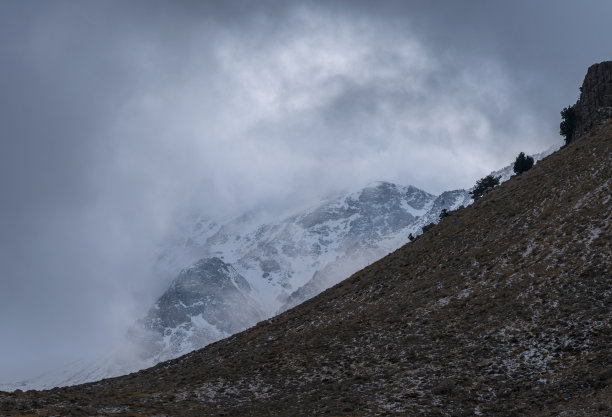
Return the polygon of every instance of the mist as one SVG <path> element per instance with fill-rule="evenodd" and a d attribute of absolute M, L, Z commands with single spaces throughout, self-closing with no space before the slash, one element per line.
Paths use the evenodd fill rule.
<path fill-rule="evenodd" d="M 227 218 L 257 207 L 272 214 L 346 188 L 356 189 L 377 180 L 414 185 L 432 193 L 472 186 L 477 179 L 512 162 L 518 152 L 536 153 L 558 143 L 559 110 L 574 102 L 588 65 L 611 58 L 601 39 L 610 39 L 612 29 L 605 19 L 612 14 L 608 1 L 515 3 L 500 6 L 485 2 L 333 2 L 169 2 L 0 1 L 0 86 L 3 93 L 0 99 L 0 175 L 2 215 L 0 221 L 0 371 L 3 379 L 19 378 L 79 357 L 94 356 L 120 342 L 127 328 L 143 315 L 169 282 L 151 271 L 160 246 L 184 212 Z"/>

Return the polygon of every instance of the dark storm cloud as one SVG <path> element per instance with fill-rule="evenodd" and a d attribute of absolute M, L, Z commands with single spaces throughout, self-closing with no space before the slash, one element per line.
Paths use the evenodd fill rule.
<path fill-rule="evenodd" d="M 213 214 L 239 212 L 255 206 L 277 208 L 289 201 L 308 201 L 335 189 L 357 187 L 378 179 L 415 185 L 433 192 L 472 185 L 477 178 L 510 162 L 519 151 L 538 152 L 558 141 L 558 110 L 574 101 L 588 64 L 610 58 L 608 16 L 612 15 L 609 1 L 564 2 L 406 1 L 266 2 L 160 2 L 4 1 L 0 3 L 0 180 L 1 196 L 0 241 L 0 374 L 89 351 L 107 339 L 117 338 L 164 287 L 150 272 L 155 245 L 169 228 L 174 212 L 194 205 Z"/>

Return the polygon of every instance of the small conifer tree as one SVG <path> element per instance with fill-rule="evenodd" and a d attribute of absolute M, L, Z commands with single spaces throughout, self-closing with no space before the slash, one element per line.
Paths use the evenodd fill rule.
<path fill-rule="evenodd" d="M 449 216 L 450 214 L 448 210 L 446 209 L 442 209 L 440 213 L 439 218 L 440 221 Z"/>
<path fill-rule="evenodd" d="M 576 127 L 576 113 L 573 105 L 565 108 L 561 111 L 562 121 L 560 124 L 560 134 L 565 137 L 565 143 L 568 144 L 572 141 L 574 132 Z"/>
<path fill-rule="evenodd" d="M 513 169 L 515 173 L 515 174 L 519 174 L 528 170 L 532 167 L 534 163 L 534 159 L 530 156 L 526 156 L 522 151 L 517 157 L 514 163 Z"/>
<path fill-rule="evenodd" d="M 474 190 L 471 191 L 470 194 L 474 200 L 483 196 L 487 192 L 499 185 L 500 180 L 501 176 L 494 177 L 493 175 L 489 175 L 477 181 Z"/>

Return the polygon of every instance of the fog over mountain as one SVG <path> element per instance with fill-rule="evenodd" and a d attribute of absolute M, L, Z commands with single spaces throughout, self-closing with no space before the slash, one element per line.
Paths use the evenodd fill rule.
<path fill-rule="evenodd" d="M 168 287 L 151 272 L 158 245 L 185 213 L 195 211 L 215 217 L 237 215 L 255 208 L 274 218 L 276 214 L 345 189 L 357 189 L 375 180 L 414 185 L 431 193 L 470 187 L 480 177 L 511 162 L 518 152 L 537 153 L 562 140 L 558 135 L 559 109 L 575 101 L 585 66 L 609 58 L 609 49 L 601 39 L 610 39 L 612 5 L 602 0 L 573 3 L 523 1 L 500 5 L 483 2 L 322 2 L 159 2 L 0 1 L 0 126 L 0 187 L 2 191 L 0 225 L 0 375 L 17 377 L 110 348 Z"/>

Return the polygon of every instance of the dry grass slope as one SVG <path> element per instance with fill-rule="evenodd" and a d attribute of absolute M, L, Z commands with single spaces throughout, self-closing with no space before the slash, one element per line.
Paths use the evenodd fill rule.
<path fill-rule="evenodd" d="M 506 182 L 469 207 L 455 212 L 417 239 L 304 304 L 241 333 L 180 358 L 128 376 L 83 385 L 40 392 L 0 393 L 0 415 L 18 416 L 31 415 L 204 416 L 208 415 L 271 416 L 299 415 L 522 416 L 612 416 L 612 261 L 611 236 L 612 120 L 596 131 L 539 162 L 534 168 Z"/>

